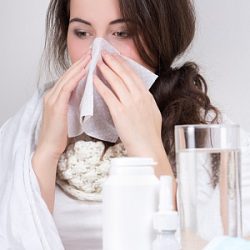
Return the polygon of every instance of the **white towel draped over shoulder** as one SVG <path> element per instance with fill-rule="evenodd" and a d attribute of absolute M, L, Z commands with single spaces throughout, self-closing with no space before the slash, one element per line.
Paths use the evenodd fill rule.
<path fill-rule="evenodd" d="M 43 100 L 43 93 L 50 84 L 46 84 L 43 88 L 37 90 L 33 96 L 26 105 L 22 107 L 20 111 L 14 116 L 4 123 L 0 130 L 0 248 L 3 250 L 7 249 L 24 250 L 57 250 L 64 249 L 52 216 L 42 198 L 36 177 L 31 165 L 31 160 L 35 145 L 35 133 L 38 120 L 42 112 Z"/>

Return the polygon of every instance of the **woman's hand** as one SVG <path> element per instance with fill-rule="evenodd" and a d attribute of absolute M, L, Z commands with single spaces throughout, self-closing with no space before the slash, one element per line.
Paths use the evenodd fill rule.
<path fill-rule="evenodd" d="M 86 72 L 86 67 L 91 57 L 90 52 L 87 54 L 85 54 L 67 70 L 51 89 L 44 95 L 44 104 L 42 122 L 39 138 L 37 149 L 36 151 L 42 152 L 49 156 L 53 158 L 58 159 L 65 149 L 67 145 L 68 135 L 68 122 L 67 118 L 68 112 L 68 106 L 71 94 L 76 87 L 80 80 L 85 76 Z"/>
<path fill-rule="evenodd" d="M 96 76 L 94 76 L 94 80 L 95 86 L 109 108 L 113 121 L 119 136 L 127 151 L 129 156 L 148 156 L 152 157 L 156 156 L 163 147 L 161 139 L 161 131 L 162 119 L 161 114 L 153 97 L 140 78 L 131 68 L 121 56 L 103 52 L 103 58 L 104 62 L 99 62 L 98 66 L 102 74 L 112 88 L 110 89 Z"/>

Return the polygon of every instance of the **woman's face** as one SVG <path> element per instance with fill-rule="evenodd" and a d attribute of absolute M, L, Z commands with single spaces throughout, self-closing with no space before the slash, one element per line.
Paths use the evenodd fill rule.
<path fill-rule="evenodd" d="M 67 42 L 68 52 L 72 63 L 78 60 L 83 54 L 87 52 L 93 41 L 97 37 L 101 37 L 105 39 L 115 47 L 121 54 L 130 58 L 143 65 L 148 68 L 149 68 L 142 60 L 139 55 L 135 46 L 132 38 L 128 32 L 126 24 L 121 15 L 118 0 L 70 0 L 70 22 L 67 37 Z"/>

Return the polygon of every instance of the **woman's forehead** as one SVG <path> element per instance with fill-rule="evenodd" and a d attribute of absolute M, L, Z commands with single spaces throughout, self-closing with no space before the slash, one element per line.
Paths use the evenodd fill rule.
<path fill-rule="evenodd" d="M 121 18 L 121 14 L 119 4 L 119 0 L 71 0 L 70 3 L 70 19 L 75 18 L 80 18 L 85 20 L 93 24 L 97 22 L 104 23 L 109 23 L 114 20 Z"/>

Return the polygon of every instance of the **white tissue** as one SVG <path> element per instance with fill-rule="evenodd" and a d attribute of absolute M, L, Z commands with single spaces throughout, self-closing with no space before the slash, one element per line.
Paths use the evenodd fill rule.
<path fill-rule="evenodd" d="M 68 121 L 68 137 L 75 137 L 83 133 L 83 132 L 92 137 L 102 140 L 112 142 L 117 142 L 118 136 L 108 108 L 104 101 L 95 88 L 93 82 L 93 75 L 96 74 L 107 84 L 107 83 L 100 74 L 99 70 L 96 70 L 96 65 L 101 57 L 102 50 L 105 50 L 111 53 L 116 53 L 120 54 L 112 45 L 102 38 L 96 38 L 93 43 L 92 48 L 92 58 L 90 62 L 88 72 L 85 78 L 80 81 L 77 87 L 73 92 L 69 102 Z M 122 56 L 142 79 L 148 89 L 150 88 L 158 76 L 146 68 L 129 58 Z"/>

